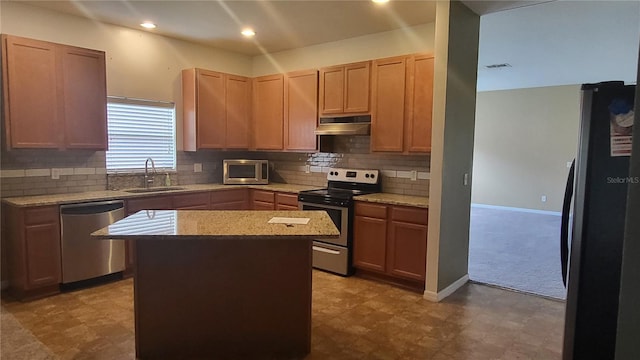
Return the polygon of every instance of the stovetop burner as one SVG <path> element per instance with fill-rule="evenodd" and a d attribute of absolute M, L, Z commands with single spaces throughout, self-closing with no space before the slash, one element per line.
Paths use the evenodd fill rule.
<path fill-rule="evenodd" d="M 378 170 L 335 169 L 330 169 L 327 175 L 328 183 L 328 188 L 316 190 L 302 191 L 298 197 L 298 201 L 341 206 L 350 206 L 354 196 L 377 192 L 381 192 L 381 187 Z"/>

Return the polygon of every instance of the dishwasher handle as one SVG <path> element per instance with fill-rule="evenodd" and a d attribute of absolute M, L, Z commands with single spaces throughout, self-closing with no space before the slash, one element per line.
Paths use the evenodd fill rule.
<path fill-rule="evenodd" d="M 61 215 L 84 215 L 106 213 L 116 210 L 124 208 L 124 201 L 120 200 L 115 200 L 111 201 L 105 201 L 97 202 L 81 203 L 65 205 L 60 205 L 60 211 Z"/>

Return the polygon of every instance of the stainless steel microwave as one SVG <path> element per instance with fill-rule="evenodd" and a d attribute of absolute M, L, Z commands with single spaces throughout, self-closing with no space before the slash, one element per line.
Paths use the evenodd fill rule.
<path fill-rule="evenodd" d="M 231 160 L 223 160 L 223 184 L 268 184 L 269 174 L 269 165 L 268 160 L 246 160 L 235 159 Z"/>

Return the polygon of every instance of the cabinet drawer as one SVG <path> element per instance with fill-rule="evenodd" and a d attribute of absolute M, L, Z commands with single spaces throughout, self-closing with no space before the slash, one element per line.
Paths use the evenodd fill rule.
<path fill-rule="evenodd" d="M 246 189 L 232 189 L 234 190 L 229 190 L 215 191 L 211 193 L 211 203 L 213 207 L 217 204 L 233 202 L 246 202 L 248 193 Z"/>
<path fill-rule="evenodd" d="M 258 201 L 265 202 L 274 203 L 274 192 L 268 191 L 257 190 L 253 190 L 253 195 L 252 197 L 253 201 Z"/>
<path fill-rule="evenodd" d="M 296 194 L 280 193 L 276 193 L 276 203 L 279 205 L 287 205 L 297 207 L 298 205 L 298 198 Z"/>
<path fill-rule="evenodd" d="M 355 207 L 355 214 L 358 216 L 364 216 L 369 217 L 386 219 L 387 215 L 386 213 L 387 207 L 384 205 L 375 204 L 363 202 L 356 202 Z"/>
<path fill-rule="evenodd" d="M 59 211 L 58 206 L 48 206 L 44 207 L 29 208 L 24 210 L 24 219 L 25 225 L 30 225 L 57 222 L 59 215 Z"/>
<path fill-rule="evenodd" d="M 398 221 L 410 223 L 427 225 L 428 219 L 428 209 L 393 206 L 391 209 L 391 220 Z"/>
<path fill-rule="evenodd" d="M 208 208 L 210 201 L 210 196 L 208 192 L 197 192 L 199 193 L 184 194 L 178 195 L 174 195 L 172 199 L 172 204 L 174 209 L 198 207 Z"/>

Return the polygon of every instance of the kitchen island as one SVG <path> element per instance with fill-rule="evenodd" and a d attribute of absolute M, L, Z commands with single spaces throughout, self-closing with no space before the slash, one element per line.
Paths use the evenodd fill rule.
<path fill-rule="evenodd" d="M 311 333 L 311 293 L 312 239 L 338 237 L 339 232 L 325 211 L 191 211 L 187 210 L 163 211 L 143 210 L 91 234 L 98 239 L 126 239 L 135 241 L 134 296 L 136 357 L 142 359 L 198 358 L 299 358 L 309 353 Z M 292 218 L 309 218 L 308 224 L 299 224 Z M 281 223 L 268 223 L 274 217 L 284 218 Z"/>

